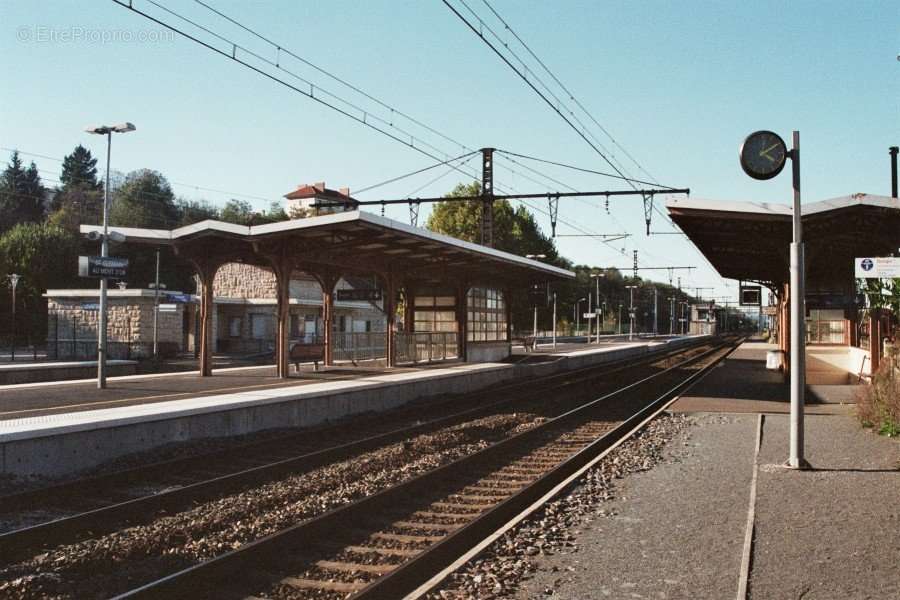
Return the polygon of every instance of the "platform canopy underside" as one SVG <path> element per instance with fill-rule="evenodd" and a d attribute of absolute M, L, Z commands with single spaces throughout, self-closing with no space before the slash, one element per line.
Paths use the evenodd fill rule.
<path fill-rule="evenodd" d="M 666 202 L 670 216 L 722 276 L 733 279 L 762 282 L 776 289 L 789 281 L 789 245 L 792 240 L 792 211 L 790 206 L 764 203 L 715 201 L 687 199 Z M 854 278 L 853 258 L 858 257 L 896 255 L 900 246 L 900 202 L 893 198 L 863 194 L 849 196 L 803 205 L 802 222 L 806 256 L 807 280 L 809 289 L 844 289 Z"/>

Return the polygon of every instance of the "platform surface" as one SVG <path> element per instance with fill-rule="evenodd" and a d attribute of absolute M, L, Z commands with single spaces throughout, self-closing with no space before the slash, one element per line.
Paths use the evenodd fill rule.
<path fill-rule="evenodd" d="M 671 409 L 676 412 L 790 413 L 790 396 L 789 383 L 779 371 L 765 369 L 767 351 L 778 348 L 774 345 L 758 342 L 745 342 L 722 363 L 696 385 L 689 389 Z M 806 402 L 806 414 L 851 414 L 855 395 L 862 387 L 855 385 L 807 385 Z"/>
<path fill-rule="evenodd" d="M 449 362 L 397 367 L 391 369 L 375 366 L 354 367 L 348 364 L 314 370 L 305 364 L 299 374 L 291 366 L 291 378 L 286 380 L 277 378 L 274 366 L 240 367 L 214 370 L 212 377 L 202 378 L 196 372 L 122 376 L 108 378 L 108 388 L 98 391 L 95 379 L 73 381 L 32 383 L 0 386 L 0 422 L 67 413 L 205 398 L 210 402 L 219 402 L 218 396 L 243 392 L 277 391 L 283 388 L 316 385 L 317 390 L 332 383 L 337 391 L 343 387 L 339 382 L 379 378 L 387 374 L 415 373 L 427 370 L 481 368 L 478 363 Z M 598 345 L 579 343 L 559 345 L 556 350 L 542 347 L 539 353 L 541 360 L 553 360 L 558 357 L 603 353 L 638 346 L 652 346 L 659 342 L 641 341 L 630 342 L 618 340 Z M 525 357 L 524 353 L 510 361 L 515 362 Z M 498 368 L 504 363 L 479 363 L 493 364 Z M 536 354 L 528 353 L 527 358 Z"/>
<path fill-rule="evenodd" d="M 789 447 L 789 390 L 779 374 L 764 370 L 766 344 L 745 343 L 724 363 L 691 388 L 669 408 L 674 412 L 689 413 L 690 427 L 667 447 L 665 460 L 648 471 L 627 476 L 618 486 L 612 500 L 598 504 L 605 514 L 580 528 L 574 540 L 580 551 L 540 559 L 538 572 L 515 597 L 523 599 L 543 598 L 551 588 L 555 599 L 605 598 L 717 599 L 738 597 L 751 502 L 755 511 L 747 597 L 756 600 L 827 600 L 900 598 L 900 440 L 881 437 L 861 427 L 848 403 L 860 388 L 853 386 L 811 386 L 805 421 L 805 455 L 813 469 L 804 471 L 784 469 Z M 755 502 L 751 491 L 754 472 L 757 478 Z"/>

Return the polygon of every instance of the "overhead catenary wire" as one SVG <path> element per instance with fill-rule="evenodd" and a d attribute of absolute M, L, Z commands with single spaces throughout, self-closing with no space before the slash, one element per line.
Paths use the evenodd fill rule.
<path fill-rule="evenodd" d="M 121 0 L 112 0 L 117 4 L 209 50 L 277 83 L 361 124 L 401 144 L 435 160 L 449 158 L 449 154 L 442 157 L 436 155 L 415 143 L 416 139 L 420 141 L 422 146 L 429 147 L 428 143 L 398 128 L 386 120 L 378 118 L 361 108 L 287 70 L 278 64 L 195 22 L 153 0 L 145 0 L 155 6 L 230 45 L 233 52 L 229 53 L 173 25 L 134 7 L 132 3 L 127 3 Z M 237 52 L 238 49 L 260 61 L 290 75 L 309 86 L 309 92 L 240 58 Z M 316 89 L 362 113 L 358 116 L 314 94 Z M 380 122 L 385 123 L 410 137 L 409 141 L 376 125 L 367 117 L 373 117 Z M 473 177 L 472 173 L 463 172 L 467 177 Z"/>
<path fill-rule="evenodd" d="M 213 32 L 208 28 L 198 24 L 153 0 L 147 1 L 176 17 L 210 34 L 230 45 L 232 50 L 230 54 L 182 30 L 177 27 L 136 8 L 130 3 L 126 3 L 121 0 L 112 0 L 117 4 L 200 45 L 253 71 L 333 110 L 366 126 L 402 144 L 436 160 L 442 160 L 438 156 L 381 128 L 374 125 L 366 120 L 326 101 L 314 94 L 313 89 L 323 89 L 288 71 L 283 67 L 229 39 Z M 308 92 L 238 57 L 238 49 L 259 60 L 292 75 L 310 85 L 310 91 Z M 478 179 L 477 175 L 456 168 L 468 177 Z M 342 101 L 364 114 L 368 114 L 364 110 L 349 103 Z M 496 189 L 504 189 L 500 186 L 495 184 Z M 329 92 L 330 96 L 337 97 Z"/>
<path fill-rule="evenodd" d="M 618 142 L 612 135 L 584 106 L 574 95 L 537 55 L 529 46 L 507 22 L 493 7 L 487 0 L 481 0 L 504 26 L 557 84 L 589 119 L 607 136 L 614 145 L 618 148 L 634 163 L 637 168 L 648 176 L 651 180 L 655 181 L 654 177 L 622 146 Z"/>

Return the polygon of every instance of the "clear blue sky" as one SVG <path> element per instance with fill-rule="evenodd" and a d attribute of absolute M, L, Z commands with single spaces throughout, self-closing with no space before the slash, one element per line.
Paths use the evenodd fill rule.
<path fill-rule="evenodd" d="M 802 134 L 804 202 L 858 192 L 889 194 L 888 146 L 900 143 L 900 28 L 900 4 L 893 2 L 516 2 L 493 0 L 493 6 L 615 138 L 658 182 L 691 189 L 694 198 L 790 202 L 788 173 L 770 182 L 752 181 L 740 171 L 736 151 L 745 134 L 758 129 L 773 129 L 788 139 L 793 128 Z M 60 158 L 80 142 L 104 157 L 103 139 L 81 132 L 85 124 L 133 121 L 138 131 L 114 138 L 113 170 L 157 169 L 174 182 L 235 192 L 226 195 L 174 185 L 176 193 L 221 204 L 238 193 L 275 200 L 301 183 L 325 180 L 329 187 L 359 188 L 433 163 L 424 156 L 154 24 L 112 2 L 1 2 L 0 7 L 0 58 L 4 83 L 0 91 L 0 146 Z M 215 7 L 287 48 L 471 148 L 491 146 L 602 170 L 609 167 L 438 0 L 247 2 L 208 1 Z M 560 252 L 576 262 L 608 266 L 631 265 L 631 249 L 640 248 L 642 265 L 698 265 L 683 285 L 718 285 L 717 294 L 733 293 L 682 236 L 645 236 L 640 201 L 635 199 L 612 199 L 609 216 L 598 201 L 562 201 L 559 219 L 599 233 L 631 232 L 633 237 L 613 248 L 585 238 L 559 238 Z M 159 0 L 163 4 L 274 60 L 275 50 L 194 3 Z M 580 190 L 623 188 L 614 180 L 540 167 L 544 172 Z M 361 195 L 362 200 L 405 196 L 443 171 L 439 170 Z M 555 190 L 500 168 L 496 182 L 524 192 Z M 281 58 L 287 68 L 349 98 L 353 94 L 297 62 Z M 450 174 L 416 195 L 440 195 L 463 178 Z M 37 162 L 47 179 L 57 179 L 60 163 L 26 155 Z M 455 157 L 463 150 L 424 131 L 421 136 Z M 135 6 L 178 23 L 145 0 L 135 0 Z M 615 154 L 634 176 L 644 176 L 617 148 Z M 481 0 L 466 0 L 485 19 L 491 14 Z M 389 208 L 388 215 L 407 222 L 406 207 Z M 652 229 L 670 229 L 657 214 Z M 603 133 L 593 128 L 601 143 L 613 147 Z M 536 213 L 547 232 L 550 220 Z M 559 233 L 574 233 L 560 222 Z"/>

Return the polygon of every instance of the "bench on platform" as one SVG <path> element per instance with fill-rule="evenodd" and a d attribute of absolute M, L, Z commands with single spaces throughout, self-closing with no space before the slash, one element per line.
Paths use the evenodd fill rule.
<path fill-rule="evenodd" d="M 292 346 L 290 350 L 289 357 L 290 361 L 294 363 L 298 372 L 300 363 L 303 362 L 313 361 L 315 370 L 318 371 L 318 361 L 324 361 L 325 348 L 324 344 L 298 344 Z"/>

